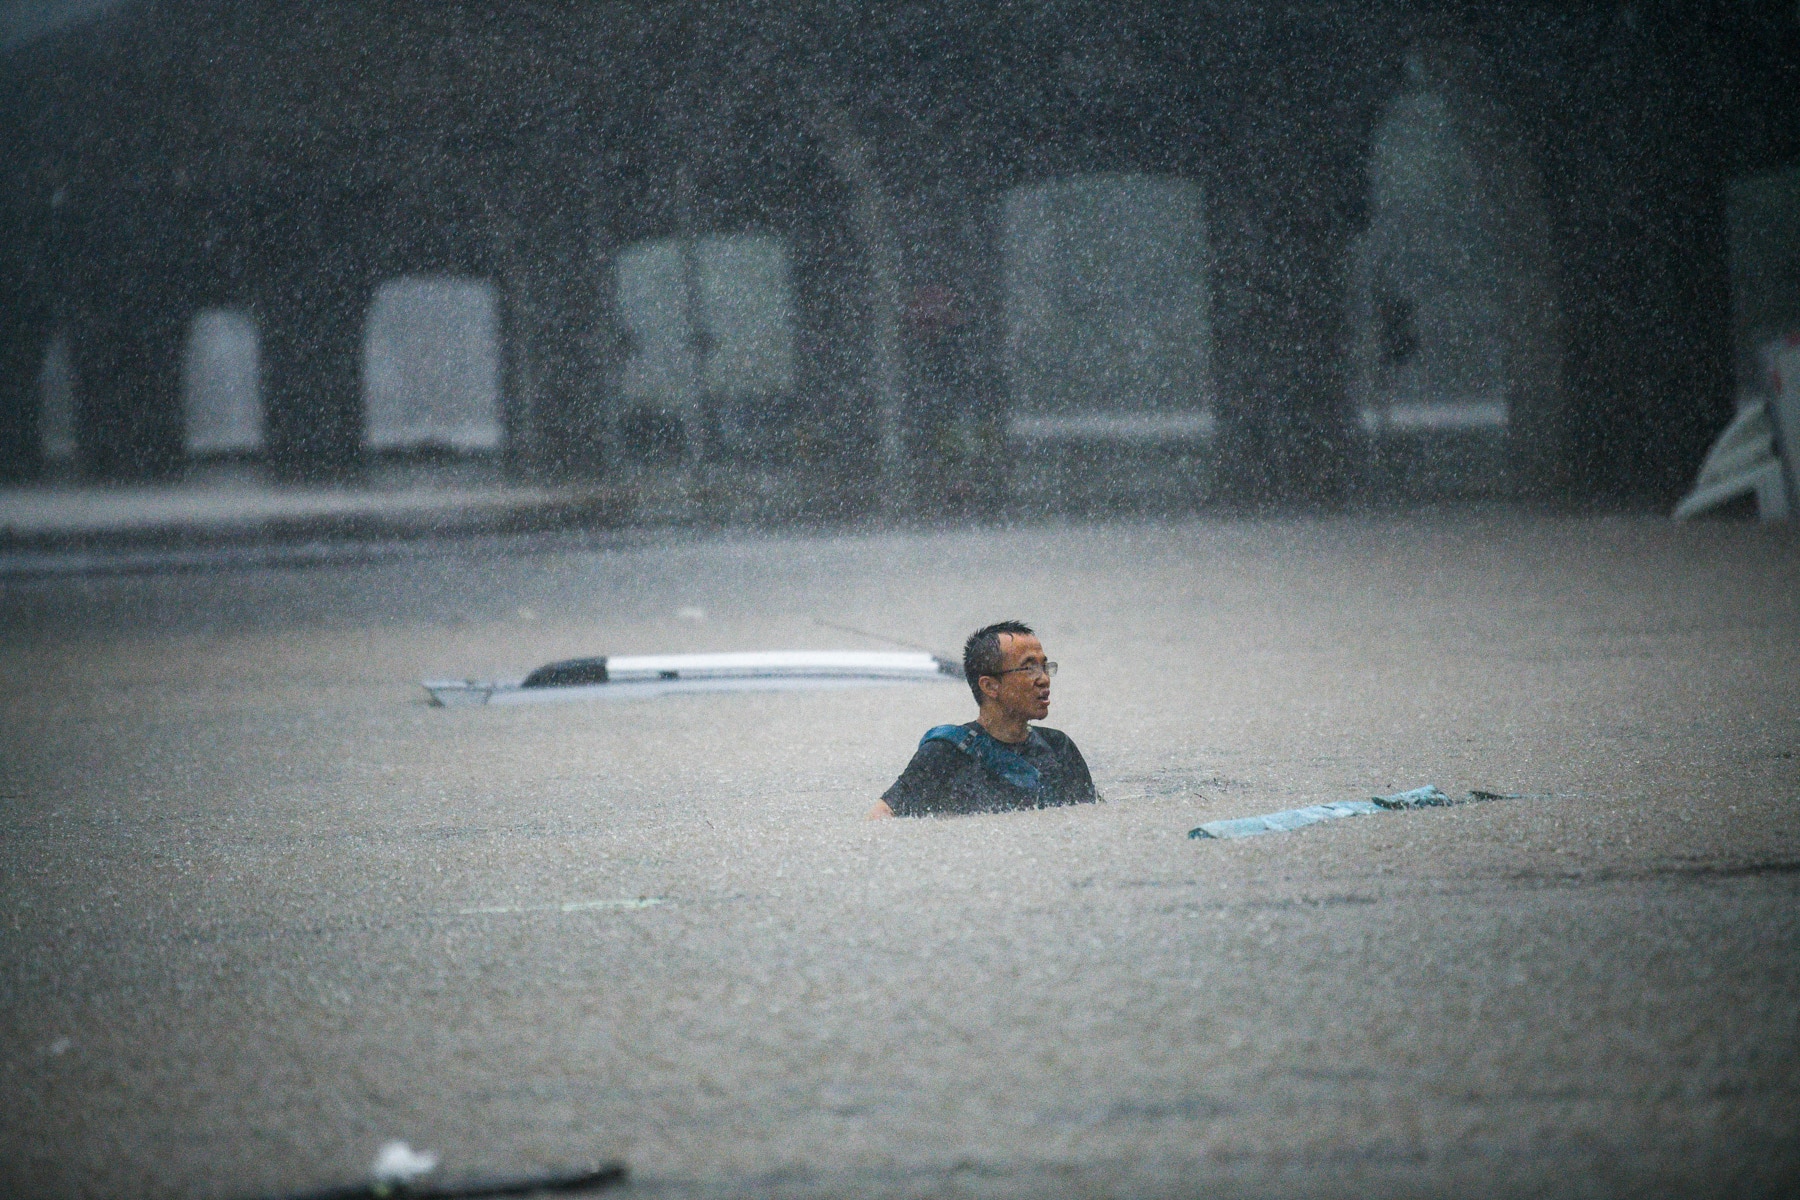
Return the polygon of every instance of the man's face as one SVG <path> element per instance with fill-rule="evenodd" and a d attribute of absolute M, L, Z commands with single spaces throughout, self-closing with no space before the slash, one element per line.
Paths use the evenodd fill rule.
<path fill-rule="evenodd" d="M 997 685 L 997 691 L 989 693 L 1008 715 L 1025 720 L 1040 720 L 1048 715 L 1051 681 L 1043 669 L 1046 660 L 1046 654 L 1038 638 L 1033 635 L 999 634 L 1002 674 L 984 677 L 984 692 L 988 691 L 985 680 Z"/>

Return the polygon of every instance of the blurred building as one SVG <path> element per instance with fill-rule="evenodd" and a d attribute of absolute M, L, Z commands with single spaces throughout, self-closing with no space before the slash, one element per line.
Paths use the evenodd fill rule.
<path fill-rule="evenodd" d="M 1791 3 L 1496 5 L 1355 2 L 1192 8 L 1085 3 L 1019 10 L 931 2 L 855 8 L 565 3 L 517 7 L 99 1 L 11 4 L 0 18 L 0 198 L 7 232 L 0 253 L 0 468 L 10 478 L 165 479 L 204 471 L 348 482 L 423 472 L 502 480 L 611 479 L 659 502 L 802 516 L 1483 496 L 1661 504 L 1680 491 L 1731 408 L 1756 327 L 1794 321 L 1792 180 L 1800 160 L 1800 22 Z"/>

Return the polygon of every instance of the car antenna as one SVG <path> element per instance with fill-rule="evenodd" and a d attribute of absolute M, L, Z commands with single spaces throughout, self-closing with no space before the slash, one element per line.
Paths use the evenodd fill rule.
<path fill-rule="evenodd" d="M 920 651 L 941 658 L 936 651 L 922 645 L 902 639 L 863 630 L 814 616 L 814 624 L 878 641 Z"/>

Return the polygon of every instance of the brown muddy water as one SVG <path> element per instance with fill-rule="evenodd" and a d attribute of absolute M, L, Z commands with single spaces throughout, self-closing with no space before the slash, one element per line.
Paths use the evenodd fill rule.
<path fill-rule="evenodd" d="M 832 536 L 695 536 L 520 555 L 455 548 L 389 562 L 16 581 L 0 585 L 0 1032 L 0 1193 L 233 1197 L 353 1181 L 390 1137 L 436 1152 L 451 1176 L 626 1159 L 643 1194 L 797 1196 L 1591 1195 L 1783 1193 L 1800 1173 L 1800 539 L 1753 525 L 1486 515 L 1061 526 Z M 958 684 L 449 710 L 425 707 L 422 677 L 512 674 L 574 654 L 878 646 L 815 621 L 819 617 L 953 652 L 974 625 L 1010 615 L 1033 622 L 1060 664 L 1049 722 L 1082 746 L 1107 802 L 1077 809 L 925 821 L 861 821 L 928 726 L 972 715 Z M 1189 840 L 1198 823 L 1427 784 L 1531 798 L 1363 817 L 1233 843 Z"/>

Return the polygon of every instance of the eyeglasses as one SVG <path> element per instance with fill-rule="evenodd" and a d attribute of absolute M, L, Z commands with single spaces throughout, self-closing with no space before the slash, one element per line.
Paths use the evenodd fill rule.
<path fill-rule="evenodd" d="M 990 674 L 997 676 L 1018 672 L 1030 673 L 1035 676 L 1040 675 L 1046 678 L 1054 677 L 1058 670 L 1058 663 L 1050 660 L 1041 664 L 1032 664 L 996 671 Z"/>

